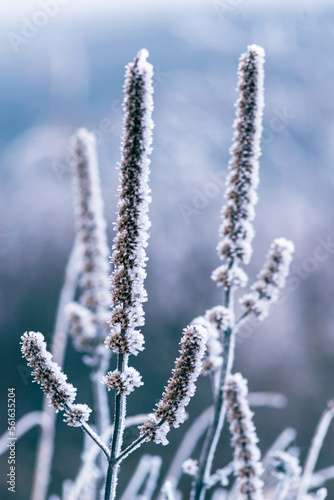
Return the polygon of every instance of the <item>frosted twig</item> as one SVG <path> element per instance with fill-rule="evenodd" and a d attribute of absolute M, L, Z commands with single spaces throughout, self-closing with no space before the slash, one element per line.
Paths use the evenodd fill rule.
<path fill-rule="evenodd" d="M 100 453 L 100 447 L 95 443 L 94 443 L 85 454 L 84 460 L 80 470 L 71 488 L 68 498 L 65 500 L 79 500 L 81 497 L 83 488 L 85 488 L 86 482 L 91 470 L 95 467 L 94 463 Z M 147 415 L 145 414 L 138 414 L 138 415 L 127 417 L 125 421 L 125 428 L 132 426 L 138 425 L 143 422 Z M 113 426 L 111 426 L 105 430 L 101 437 L 101 441 L 104 443 L 108 442 L 113 432 Z"/>
<path fill-rule="evenodd" d="M 324 440 L 331 422 L 334 416 L 334 400 L 331 400 L 323 413 L 317 426 L 310 445 L 305 462 L 302 475 L 299 486 L 296 500 L 303 500 L 303 499 L 307 492 L 312 479 L 312 475 Z"/>

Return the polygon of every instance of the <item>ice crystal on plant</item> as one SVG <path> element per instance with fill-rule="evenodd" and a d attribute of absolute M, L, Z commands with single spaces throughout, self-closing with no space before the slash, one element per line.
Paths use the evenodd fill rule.
<path fill-rule="evenodd" d="M 260 451 L 257 445 L 258 440 L 252 418 L 253 414 L 250 410 L 247 398 L 248 391 L 247 386 L 247 382 L 240 373 L 236 373 L 228 378 L 224 390 L 227 408 L 227 417 L 230 423 L 230 429 L 232 436 L 231 443 L 234 449 L 234 454 L 235 474 L 237 475 L 241 494 L 243 499 L 248 500 L 263 500 L 263 483 L 260 477 L 263 471 L 260 459 Z"/>
<path fill-rule="evenodd" d="M 279 290 L 284 287 L 289 272 L 289 268 L 292 258 L 294 250 L 294 246 L 292 242 L 283 238 L 276 238 L 273 242 L 269 251 L 265 265 L 258 276 L 258 280 L 251 287 L 253 292 L 244 296 L 240 299 L 240 303 L 247 309 L 247 311 L 262 319 L 268 316 L 270 305 L 278 300 L 279 294 Z"/>
<path fill-rule="evenodd" d="M 70 426 L 76 427 L 80 427 L 83 422 L 88 422 L 90 414 L 92 410 L 85 404 L 72 404 L 65 412 L 65 416 L 64 421 Z"/>
<path fill-rule="evenodd" d="M 125 395 L 129 395 L 135 388 L 143 385 L 140 374 L 135 368 L 131 367 L 127 367 L 123 372 L 116 370 L 108 372 L 102 379 L 102 383 L 105 384 L 109 391 L 112 387 L 116 392 L 118 394 L 124 393 Z"/>

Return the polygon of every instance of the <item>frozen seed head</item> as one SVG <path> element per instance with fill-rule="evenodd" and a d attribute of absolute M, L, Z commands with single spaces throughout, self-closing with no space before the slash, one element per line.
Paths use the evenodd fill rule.
<path fill-rule="evenodd" d="M 166 388 L 154 414 L 154 420 L 151 415 L 140 428 L 141 434 L 146 436 L 151 441 L 157 442 L 155 432 L 159 427 L 159 440 L 162 424 L 168 424 L 168 431 L 171 426 L 177 428 L 186 419 L 185 408 L 194 394 L 196 389 L 195 383 L 202 369 L 202 362 L 205 351 L 207 338 L 207 332 L 201 325 L 190 325 L 184 329 L 180 345 L 181 345 L 180 356 L 176 359 L 172 377 L 169 380 Z"/>
<path fill-rule="evenodd" d="M 76 302 L 69 302 L 65 308 L 65 313 L 68 318 L 69 322 L 70 333 L 72 337 L 75 348 L 79 351 L 86 351 L 88 346 L 96 336 L 96 331 L 97 327 L 93 313 L 87 308 Z"/>
<path fill-rule="evenodd" d="M 199 316 L 193 320 L 191 324 L 203 326 L 206 329 L 207 333 L 206 351 L 203 359 L 202 368 L 202 374 L 207 375 L 212 373 L 216 371 L 222 364 L 223 359 L 221 354 L 223 349 L 220 341 L 219 340 L 219 332 L 216 326 L 208 321 L 207 317 L 203 316 Z"/>
<path fill-rule="evenodd" d="M 231 267 L 225 264 L 223 264 L 213 271 L 212 276 L 211 274 L 211 279 L 217 283 L 217 286 L 221 287 L 225 290 L 232 287 L 244 287 L 247 285 L 248 279 L 247 275 L 241 268 L 236 265 L 234 265 Z"/>
<path fill-rule="evenodd" d="M 224 391 L 227 408 L 227 417 L 230 424 L 230 429 L 232 436 L 231 444 L 234 450 L 234 457 L 235 473 L 238 479 L 239 487 L 242 499 L 247 500 L 263 500 L 263 483 L 260 477 L 263 471 L 260 459 L 260 451 L 257 445 L 258 440 L 252 418 L 253 414 L 250 410 L 247 398 L 248 393 L 247 382 L 240 373 L 236 373 L 228 378 Z"/>
<path fill-rule="evenodd" d="M 80 427 L 83 423 L 88 421 L 90 414 L 92 410 L 85 404 L 72 404 L 65 412 L 65 416 L 64 421 L 70 426 L 76 427 Z"/>
<path fill-rule="evenodd" d="M 67 382 L 67 376 L 61 370 L 57 363 L 52 361 L 52 355 L 46 349 L 46 344 L 44 341 L 44 336 L 38 332 L 27 332 L 21 337 L 22 343 L 21 351 L 23 355 L 27 360 L 29 366 L 33 369 L 32 373 L 36 382 L 40 384 L 56 411 L 65 409 L 65 405 L 71 405 L 76 397 L 76 390 L 73 385 Z"/>
<path fill-rule="evenodd" d="M 230 172 L 227 182 L 227 187 L 225 195 L 227 202 L 222 211 L 222 223 L 220 227 L 221 240 L 218 245 L 217 249 L 219 257 L 227 262 L 227 269 L 222 268 L 214 274 L 214 279 L 223 286 L 238 279 L 243 283 L 244 277 L 237 278 L 231 263 L 238 261 L 248 264 L 252 253 L 251 245 L 254 234 L 253 227 L 251 223 L 255 215 L 254 207 L 257 202 L 257 195 L 256 191 L 259 181 L 258 172 L 259 168 L 260 144 L 262 129 L 262 118 L 264 102 L 264 73 L 263 69 L 264 59 L 264 49 L 256 45 L 251 45 L 245 54 L 241 55 L 238 71 L 238 82 L 239 98 L 236 103 L 236 118 L 234 124 L 234 142 L 230 150 L 231 158 L 229 165 Z"/>
<path fill-rule="evenodd" d="M 114 271 L 111 276 L 113 290 L 112 294 L 113 308 L 111 319 L 112 332 L 107 344 L 112 349 L 124 354 L 130 354 L 134 353 L 131 346 L 135 346 L 134 350 L 138 352 L 142 347 L 142 336 L 137 341 L 133 338 L 140 333 L 134 329 L 144 324 L 144 315 L 142 303 L 147 300 L 146 292 L 144 288 L 145 270 L 147 257 L 145 251 L 149 234 L 150 222 L 148 216 L 148 207 L 151 200 L 148 182 L 150 161 L 148 157 L 151 150 L 153 123 L 151 117 L 153 107 L 152 66 L 146 60 L 149 53 L 145 50 L 141 50 L 138 54 L 134 62 L 128 65 L 126 71 L 124 108 L 125 112 L 124 125 L 124 136 L 120 169 L 120 179 L 117 232 L 114 242 L 111 261 L 114 265 Z"/>
<path fill-rule="evenodd" d="M 189 459 L 187 459 L 182 465 L 182 469 L 184 473 L 194 477 L 197 473 L 198 469 L 198 465 L 197 460 Z"/>
<path fill-rule="evenodd" d="M 259 274 L 258 279 L 252 286 L 252 293 L 247 294 L 240 299 L 240 303 L 245 307 L 247 311 L 262 319 L 268 316 L 270 305 L 278 300 L 280 289 L 284 288 L 288 274 L 294 251 L 294 244 L 284 238 L 279 238 L 274 240 L 269 251 L 265 265 Z"/>
<path fill-rule="evenodd" d="M 105 346 L 113 351 L 117 353 L 138 355 L 137 354 L 144 349 L 144 338 L 141 332 L 130 328 L 125 331 L 121 331 L 120 325 L 118 325 L 111 329 L 111 333 L 107 337 L 105 341 Z"/>
<path fill-rule="evenodd" d="M 216 306 L 206 311 L 205 316 L 208 321 L 220 331 L 225 331 L 233 326 L 233 314 L 231 310 L 223 306 Z"/>
<path fill-rule="evenodd" d="M 128 367 L 122 372 L 117 370 L 108 372 L 102 379 L 102 383 L 105 384 L 108 389 L 109 390 L 114 388 L 117 394 L 122 394 L 129 395 L 135 388 L 143 385 L 142 381 L 141 376 L 137 370 L 132 367 Z"/>
<path fill-rule="evenodd" d="M 159 421 L 154 413 L 152 413 L 147 416 L 144 423 L 140 428 L 141 434 L 146 436 L 147 440 L 153 442 L 157 444 L 168 445 L 167 435 L 170 429 L 168 422 L 163 422 Z"/>
<path fill-rule="evenodd" d="M 104 208 L 101 192 L 97 160 L 95 136 L 84 129 L 79 129 L 71 141 L 73 152 L 73 161 L 72 159 L 75 208 L 75 219 L 77 234 L 77 240 L 81 246 L 83 263 L 83 272 L 80 278 L 80 286 L 81 290 L 80 303 L 90 311 L 98 314 L 102 310 L 108 310 L 110 306 L 109 301 L 110 286 L 109 281 L 109 248 L 106 233 L 106 223 L 103 212 Z"/>

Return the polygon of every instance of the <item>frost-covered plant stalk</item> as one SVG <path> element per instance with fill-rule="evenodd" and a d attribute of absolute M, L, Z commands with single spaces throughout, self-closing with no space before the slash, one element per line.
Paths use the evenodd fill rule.
<path fill-rule="evenodd" d="M 207 336 L 207 332 L 201 325 L 191 325 L 184 329 L 181 345 L 180 356 L 176 361 L 173 371 L 173 375 L 169 380 L 162 398 L 158 404 L 154 413 L 149 414 L 143 425 L 140 429 L 143 437 L 158 444 L 160 443 L 164 445 L 169 444 L 166 436 L 172 426 L 176 428 L 185 421 L 185 408 L 194 394 L 196 388 L 195 384 L 202 368 L 202 361 L 206 346 Z"/>
<path fill-rule="evenodd" d="M 110 305 L 108 296 L 110 289 L 109 278 L 109 250 L 106 232 L 106 223 L 103 212 L 103 202 L 101 192 L 97 161 L 96 146 L 96 141 L 93 134 L 84 129 L 80 129 L 72 139 L 71 143 L 73 155 L 72 161 L 74 196 L 74 210 L 76 230 L 76 237 L 80 250 L 82 262 L 82 270 L 78 285 L 79 291 L 78 301 L 69 303 L 66 310 L 70 320 L 74 345 L 78 350 L 94 354 L 98 345 L 102 343 L 106 335 L 107 317 Z"/>
<path fill-rule="evenodd" d="M 253 415 L 249 408 L 247 397 L 248 391 L 247 386 L 247 382 L 239 373 L 234 374 L 229 377 L 224 388 L 227 408 L 227 417 L 230 424 L 230 429 L 232 436 L 231 444 L 234 450 L 234 468 L 238 481 L 239 489 L 242 497 L 248 500 L 263 500 L 263 483 L 260 477 L 263 471 L 260 459 L 260 451 L 257 445 L 258 440 L 252 418 Z"/>
<path fill-rule="evenodd" d="M 101 384 L 101 378 L 108 368 L 110 354 L 102 347 L 107 331 L 107 322 L 110 305 L 109 295 L 110 291 L 109 274 L 109 250 L 106 231 L 106 223 L 103 211 L 103 204 L 98 167 L 95 136 L 84 129 L 79 129 L 71 139 L 74 201 L 74 209 L 76 232 L 76 240 L 82 265 L 82 271 L 78 280 L 77 301 L 70 302 L 66 307 L 66 312 L 70 326 L 70 331 L 75 349 L 86 354 L 84 359 L 91 366 L 92 372 L 91 378 L 93 390 L 96 426 L 99 433 L 103 433 L 110 424 L 110 420 L 106 389 Z"/>
<path fill-rule="evenodd" d="M 149 227 L 148 208 L 150 200 L 150 191 L 148 183 L 150 161 L 148 157 L 151 150 L 153 122 L 151 117 L 153 108 L 153 88 L 152 83 L 153 67 L 146 61 L 148 54 L 146 50 L 141 50 L 133 63 L 128 65 L 126 74 L 124 108 L 125 113 L 122 158 L 120 169 L 120 181 L 117 232 L 113 248 L 112 261 L 114 268 L 112 275 L 112 296 L 113 308 L 111 318 L 111 332 L 106 341 L 106 347 L 117 353 L 117 369 L 113 372 L 109 372 L 103 380 L 107 387 L 115 389 L 114 430 L 111 445 L 111 454 L 107 476 L 105 499 L 115 498 L 119 465 L 117 462 L 122 446 L 126 408 L 126 397 L 134 388 L 142 385 L 139 373 L 128 365 L 129 355 L 136 354 L 143 349 L 144 337 L 137 328 L 144 324 L 143 303 L 147 298 L 144 286 L 146 259 L 145 248 L 147 244 Z"/>
<path fill-rule="evenodd" d="M 226 311 L 225 315 L 228 319 L 219 333 L 220 340 L 222 344 L 222 362 L 219 370 L 218 389 L 215 395 L 215 409 L 213 421 L 208 431 L 201 455 L 196 479 L 193 486 L 192 500 L 203 500 L 211 472 L 212 463 L 225 418 L 226 407 L 224 401 L 223 388 L 232 368 L 235 348 L 234 329 L 234 314 L 232 308 L 232 295 L 235 289 L 247 285 L 247 276 L 239 265 L 249 263 L 252 251 L 251 243 L 254 235 L 252 223 L 255 214 L 254 207 L 257 201 L 256 189 L 259 181 L 258 177 L 263 108 L 264 102 L 263 91 L 264 71 L 263 73 L 264 53 L 262 47 L 251 45 L 245 54 L 241 55 L 238 71 L 239 78 L 238 83 L 239 97 L 236 103 L 236 118 L 234 124 L 234 142 L 231 149 L 231 159 L 229 163 L 230 173 L 227 182 L 225 197 L 227 202 L 222 211 L 222 221 L 219 231 L 221 238 L 217 248 L 218 255 L 224 263 L 212 273 L 212 279 L 224 289 L 223 305 Z"/>

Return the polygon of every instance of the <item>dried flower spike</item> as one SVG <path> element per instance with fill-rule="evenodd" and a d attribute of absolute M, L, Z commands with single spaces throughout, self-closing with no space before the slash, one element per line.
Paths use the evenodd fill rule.
<path fill-rule="evenodd" d="M 260 459 L 260 451 L 257 445 L 258 440 L 252 418 L 253 414 L 250 410 L 247 398 L 248 391 L 247 386 L 247 382 L 240 373 L 236 373 L 228 378 L 224 390 L 227 408 L 227 417 L 230 424 L 230 429 L 232 436 L 231 444 L 234 450 L 234 456 L 235 472 L 238 478 L 240 492 L 242 500 L 263 500 L 263 483 L 260 477 L 263 471 Z"/>
<path fill-rule="evenodd" d="M 263 69 L 264 59 L 264 49 L 256 45 L 251 45 L 245 54 L 241 55 L 238 71 L 238 88 L 240 95 L 236 103 L 236 118 L 234 124 L 234 142 L 230 150 L 231 156 L 229 164 L 230 173 L 227 182 L 227 187 L 225 195 L 227 203 L 222 210 L 222 222 L 219 232 L 222 238 L 217 247 L 219 257 L 226 262 L 212 274 L 212 279 L 225 288 L 236 286 L 245 286 L 247 282 L 246 274 L 237 266 L 239 262 L 246 264 L 250 261 L 252 250 L 251 244 L 254 234 L 251 222 L 256 214 L 254 208 L 257 201 L 257 195 L 256 191 L 259 181 L 258 172 L 259 168 L 260 144 L 262 129 L 262 118 L 264 102 L 264 73 Z"/>
<path fill-rule="evenodd" d="M 146 275 L 145 267 L 147 258 L 145 251 L 149 234 L 148 230 L 150 226 L 148 215 L 148 206 L 151 199 L 148 183 L 150 161 L 148 157 L 151 150 L 153 123 L 151 117 L 153 106 L 152 95 L 153 91 L 152 82 L 153 68 L 146 60 L 149 53 L 145 50 L 141 50 L 134 62 L 128 65 L 126 74 L 124 107 L 125 111 L 122 161 L 120 167 L 119 211 L 117 229 L 117 235 L 114 241 L 112 260 L 114 267 L 112 278 L 113 290 L 112 294 L 113 308 L 111 319 L 111 333 L 106 342 L 107 347 L 122 354 L 136 354 L 143 349 L 143 337 L 135 328 L 144 324 L 142 303 L 147 299 L 144 283 Z"/>
<path fill-rule="evenodd" d="M 157 443 L 160 442 L 167 445 L 167 441 L 165 437 L 171 426 L 177 428 L 185 419 L 185 408 L 194 394 L 196 389 L 195 383 L 202 369 L 202 360 L 205 352 L 207 337 L 207 332 L 201 325 L 190 325 L 184 329 L 180 345 L 181 345 L 180 355 L 175 362 L 172 376 L 169 380 L 167 386 L 154 414 L 150 414 L 140 429 L 142 435 L 146 435 L 148 439 Z"/>
<path fill-rule="evenodd" d="M 37 383 L 41 384 L 43 390 L 47 395 L 56 412 L 60 410 L 65 410 L 65 421 L 71 426 L 79 426 L 88 420 L 91 409 L 85 404 L 73 404 L 75 399 L 77 390 L 71 384 L 67 382 L 67 377 L 61 370 L 57 363 L 52 361 L 52 356 L 47 350 L 43 335 L 39 332 L 25 332 L 22 336 L 22 345 L 21 350 L 23 355 L 27 360 L 29 366 L 33 369 L 32 373 Z"/>
<path fill-rule="evenodd" d="M 76 229 L 78 241 L 82 247 L 83 261 L 83 271 L 80 281 L 81 292 L 80 303 L 94 313 L 102 312 L 104 322 L 105 318 L 104 311 L 108 310 L 110 305 L 108 298 L 110 291 L 109 278 L 109 248 L 106 233 L 106 223 L 103 213 L 103 202 L 101 192 L 97 161 L 95 136 L 84 129 L 79 129 L 71 141 L 74 154 L 72 163 L 73 171 Z"/>
<path fill-rule="evenodd" d="M 67 306 L 66 311 L 75 348 L 80 351 L 91 351 L 106 335 L 108 313 L 110 305 L 109 300 L 110 287 L 109 280 L 109 250 L 106 232 L 106 223 L 103 213 L 103 205 L 97 161 L 95 138 L 93 134 L 84 129 L 79 129 L 71 141 L 73 155 L 72 160 L 74 196 L 74 210 L 76 230 L 76 241 L 80 246 L 82 262 L 82 272 L 79 283 L 79 295 L 78 302 L 70 302 Z"/>
<path fill-rule="evenodd" d="M 278 300 L 280 289 L 284 288 L 290 265 L 294 251 L 294 246 L 292 242 L 283 238 L 278 238 L 273 241 L 264 267 L 258 275 L 258 280 L 251 287 L 253 292 L 244 296 L 240 299 L 240 303 L 247 309 L 247 311 L 262 319 L 268 316 L 270 305 Z"/>

